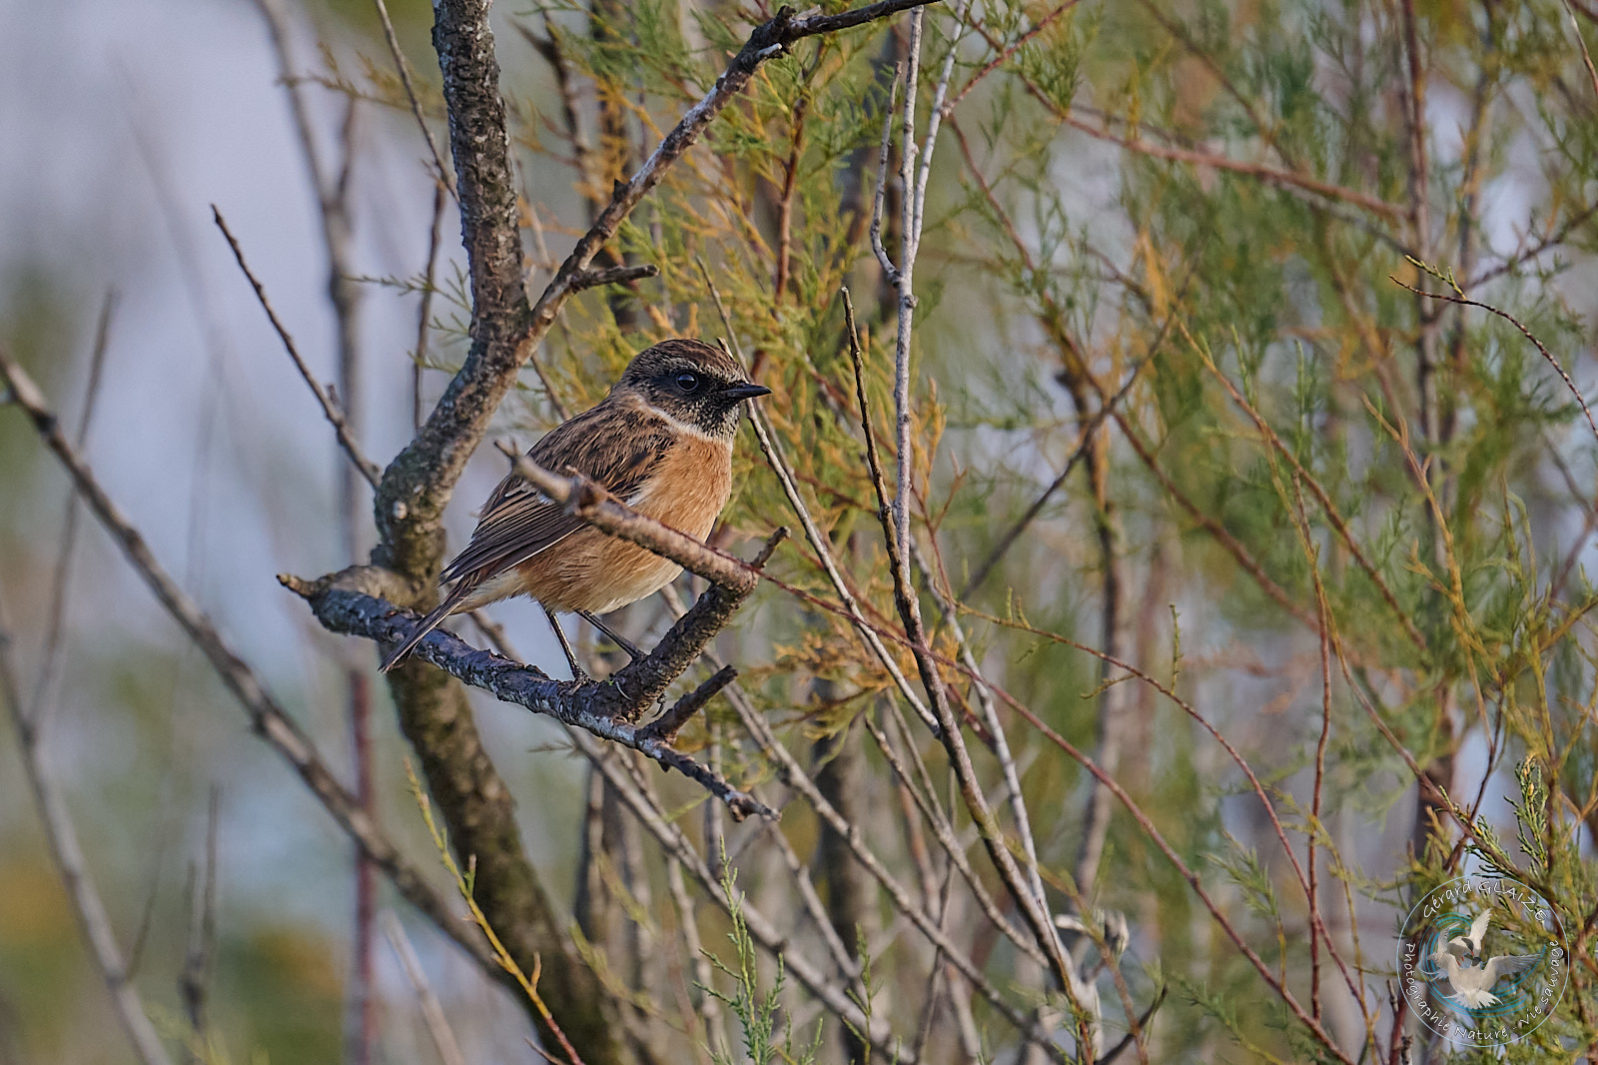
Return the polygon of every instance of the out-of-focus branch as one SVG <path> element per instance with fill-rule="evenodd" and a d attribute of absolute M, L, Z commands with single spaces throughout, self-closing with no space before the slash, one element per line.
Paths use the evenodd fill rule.
<path fill-rule="evenodd" d="M 0 349 L 0 378 L 10 387 L 15 403 L 27 414 L 44 443 L 60 460 L 86 503 L 153 594 L 204 655 L 249 717 L 253 729 L 286 759 L 337 823 L 383 871 L 400 893 L 490 972 L 498 969 L 479 937 L 465 930 L 446 903 L 382 833 L 360 807 L 355 797 L 337 781 L 300 727 L 294 723 L 245 662 L 231 648 L 208 617 L 159 564 L 139 532 L 104 491 L 85 462 L 66 439 L 36 384 L 7 353 Z"/>
<path fill-rule="evenodd" d="M 202 862 L 192 863 L 189 883 L 190 924 L 184 962 L 178 978 L 179 991 L 192 1033 L 192 1041 L 203 1047 L 209 1038 L 208 1000 L 209 984 L 217 943 L 217 883 L 219 872 L 217 845 L 220 799 L 219 790 L 213 786 L 208 800 L 206 830 Z M 190 1056 L 193 1061 L 202 1062 L 202 1056 L 191 1049 Z"/>
<path fill-rule="evenodd" d="M 75 491 L 69 494 L 59 542 L 59 555 L 52 581 L 50 607 L 46 622 L 42 656 L 26 717 L 35 728 L 40 728 L 50 706 L 49 697 L 58 669 L 80 510 L 80 499 Z M 83 406 L 75 438 L 76 446 L 81 450 L 85 445 L 103 377 L 104 358 L 109 344 L 109 326 L 116 303 L 116 292 L 107 291 L 97 324 Z"/>
<path fill-rule="evenodd" d="M 298 80 L 290 44 L 292 26 L 280 0 L 254 0 L 267 25 L 301 146 L 308 179 L 316 199 L 326 260 L 326 291 L 333 314 L 339 402 L 347 441 L 361 436 L 363 382 L 360 307 L 362 293 L 354 263 L 352 193 L 358 97 L 348 96 L 338 138 L 339 158 L 327 163 L 320 154 L 303 83 Z M 378 1024 L 374 994 L 376 869 L 357 853 L 355 857 L 355 894 L 353 942 L 345 1032 L 347 1065 L 368 1065 L 374 1058 Z M 350 659 L 344 669 L 356 798 L 370 815 L 374 809 L 370 676 Z M 356 477 L 358 472 L 374 487 L 373 470 L 362 464 L 346 465 L 335 456 L 338 496 L 337 549 L 345 559 L 353 559 L 364 541 L 366 498 Z M 414 93 L 401 58 L 399 71 L 415 107 Z M 392 45 L 392 30 L 381 0 L 376 0 Z M 243 267 L 239 247 L 229 235 L 229 242 Z"/>
<path fill-rule="evenodd" d="M 436 141 L 428 124 L 412 78 L 410 67 L 399 44 L 385 0 L 373 0 L 383 28 L 386 42 L 419 129 L 428 147 L 439 181 L 452 198 L 458 198 L 449 169 L 441 155 Z"/>
<path fill-rule="evenodd" d="M 466 1065 L 466 1059 L 453 1032 L 442 1004 L 433 990 L 398 917 L 390 910 L 384 910 L 380 918 L 384 932 L 416 996 L 427 1029 L 443 1065 Z"/>
<path fill-rule="evenodd" d="M 90 873 L 67 805 L 42 749 L 43 733 L 28 719 L 10 654 L 12 636 L 0 611 L 0 693 L 17 734 L 24 771 L 36 798 L 47 844 L 94 962 L 111 996 L 115 1012 L 141 1065 L 174 1065 L 148 1016 L 132 979 L 97 886 Z M 27 403 L 25 394 L 12 383 L 19 402 Z"/>

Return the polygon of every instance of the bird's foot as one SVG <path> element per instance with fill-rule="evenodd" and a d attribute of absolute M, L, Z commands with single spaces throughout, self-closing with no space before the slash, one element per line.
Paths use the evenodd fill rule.
<path fill-rule="evenodd" d="M 641 650 L 634 644 L 622 637 L 591 613 L 579 610 L 578 614 L 586 620 L 624 652 L 635 662 L 646 657 L 646 653 Z"/>

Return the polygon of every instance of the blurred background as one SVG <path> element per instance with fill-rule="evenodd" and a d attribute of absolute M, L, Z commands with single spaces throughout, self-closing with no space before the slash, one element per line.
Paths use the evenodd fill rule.
<path fill-rule="evenodd" d="M 337 466 L 316 403 L 284 353 L 211 217 L 220 210 L 319 380 L 336 381 L 334 331 L 316 203 L 264 18 L 249 2 L 69 3 L 45 12 L 14 2 L 0 10 L 0 338 L 76 425 L 101 312 L 109 306 L 102 380 L 85 454 L 156 553 L 318 739 L 332 765 L 348 771 L 352 759 L 335 681 L 338 647 L 274 581 L 276 572 L 316 575 L 347 563 L 336 532 Z M 249 733 L 245 717 L 91 520 L 77 539 L 50 702 L 49 755 L 67 789 L 94 875 L 164 1032 L 183 1028 L 178 990 L 213 796 L 217 813 L 217 948 L 211 1009 L 239 1060 L 324 1061 L 338 1058 L 354 895 L 350 846 L 277 757 Z M 46 851 L 10 730 L 0 742 L 0 1062 L 124 1062 L 128 1054 Z M 68 485 L 19 418 L 0 421 L 0 583 L 30 698 L 60 554 Z M 352 260 L 371 277 L 418 275 L 427 261 L 434 184 L 410 115 L 373 105 L 356 112 Z M 386 459 L 409 437 L 417 299 L 371 284 L 360 316 L 371 367 L 361 409 L 368 452 Z M 526 1020 L 425 930 L 415 944 L 457 1016 L 470 1061 L 525 1053 Z M 286 6 L 292 53 L 307 71 L 321 68 L 322 50 L 359 72 L 363 55 L 388 60 L 372 5 Z M 520 757 L 540 742 L 538 725 L 523 711 L 484 709 L 508 777 L 555 806 L 580 778 L 560 757 Z M 375 715 L 384 799 L 399 811 L 391 830 L 430 851 L 403 786 L 400 742 L 387 709 Z M 390 9 L 413 62 L 436 81 L 427 4 L 400 0 Z M 326 91 L 307 94 L 325 153 L 336 155 L 343 99 Z M 410 987 L 386 942 L 378 952 L 382 994 L 410 1001 Z M 384 1020 L 384 1043 L 403 1048 L 421 1037 L 409 1007 Z M 440 277 L 463 261 L 452 203 L 440 253 Z M 500 474 L 490 461 L 462 490 L 480 499 Z M 521 640 L 536 649 L 541 628 Z"/>
<path fill-rule="evenodd" d="M 1200 3 L 1171 6 L 980 4 L 991 39 L 964 38 L 963 79 L 1031 24 L 1050 26 L 972 95 L 937 151 L 918 329 L 923 533 L 960 585 L 1042 491 L 1037 518 L 972 602 L 977 656 L 1051 725 L 1112 767 L 1264 954 L 1305 962 L 1305 906 L 1275 898 L 1292 877 L 1239 770 L 1185 713 L 1030 626 L 1133 661 L 1199 707 L 1260 771 L 1302 858 L 1307 837 L 1338 856 L 1322 891 L 1342 905 L 1330 934 L 1351 947 L 1363 920 L 1371 1014 L 1383 1022 L 1392 930 L 1413 887 L 1477 868 L 1371 721 L 1379 717 L 1505 840 L 1517 836 L 1517 763 L 1542 757 L 1570 861 L 1544 871 L 1587 914 L 1598 825 L 1591 584 L 1595 449 L 1578 405 L 1518 331 L 1499 319 L 1418 302 L 1388 277 L 1445 291 L 1448 271 L 1534 328 L 1587 393 L 1593 383 L 1598 97 L 1575 40 L 1598 22 L 1581 4 Z M 320 576 L 351 562 L 333 438 L 212 218 L 219 211 L 318 381 L 340 376 L 322 217 L 267 18 L 244 0 L 0 0 L 0 337 L 75 431 L 93 394 L 83 451 L 114 500 L 346 779 L 354 780 L 345 671 L 372 669 L 371 647 L 326 635 L 274 575 Z M 47 713 L 46 747 L 139 989 L 170 1046 L 189 1038 L 182 981 L 213 884 L 215 935 L 205 997 L 216 1039 L 205 1060 L 347 1061 L 355 881 L 350 843 L 267 745 L 88 514 L 62 564 L 70 485 L 24 418 L 0 406 L 0 617 L 24 702 Z M 835 287 L 852 281 L 881 371 L 893 325 L 859 218 L 840 207 L 873 179 L 884 83 L 903 37 L 859 35 L 816 107 L 831 120 L 791 143 L 821 190 L 795 210 L 794 264 L 775 267 L 779 185 L 799 67 L 776 68 L 658 199 L 705 215 L 642 216 L 617 243 L 666 272 L 645 309 L 596 295 L 572 307 L 545 354 L 569 410 L 592 401 L 624 357 L 656 334 L 722 332 L 692 256 L 705 252 L 744 335 L 788 400 L 772 415 L 857 586 L 893 618 L 848 406 Z M 380 466 L 410 438 L 418 322 L 434 236 L 436 179 L 370 3 L 281 3 L 278 25 L 326 174 L 346 157 L 362 371 L 357 435 Z M 1250 1060 L 1300 1052 L 1279 1013 L 1228 1016 L 1260 987 L 1172 870 L 1116 807 L 1083 863 L 1100 790 L 1057 749 L 1020 727 L 1017 749 L 1059 912 L 1112 908 L 1132 924 L 1127 978 L 1140 1005 L 1172 987 L 1154 1060 Z M 130 1060 L 52 864 L 12 730 L 0 730 L 0 1064 Z M 723 640 L 789 745 L 820 772 L 888 687 L 843 626 L 766 588 Z M 524 1008 L 381 886 L 374 977 L 378 1061 L 435 1061 L 391 928 L 414 948 L 469 1062 L 534 1060 Z M 554 77 L 520 26 L 583 23 L 584 4 L 497 9 L 535 292 L 586 222 L 580 186 L 560 139 Z M 582 53 L 580 75 L 625 81 L 627 159 L 649 149 L 763 10 L 646 3 L 619 51 Z M 557 730 L 518 708 L 474 698 L 479 726 L 518 803 L 526 845 L 561 913 L 573 908 L 594 778 Z M 1303 491 L 1206 372 L 1207 355 L 1256 402 L 1336 498 L 1400 608 L 1395 614 Z M 371 718 L 375 805 L 386 832 L 449 890 L 405 783 L 405 746 L 380 683 Z M 440 212 L 422 411 L 464 349 L 463 258 L 454 203 Z M 426 3 L 394 0 L 388 6 L 440 146 L 447 141 Z M 758 457 L 744 456 L 732 542 L 792 520 Z M 1401 9 L 1418 23 L 1429 87 L 1420 104 L 1430 174 L 1412 174 Z M 902 798 L 875 760 L 859 795 L 907 882 L 912 859 L 887 810 Z M 454 547 L 505 464 L 481 448 L 449 513 Z M 554 420 L 543 383 L 527 378 L 499 425 L 523 444 Z M 559 661 L 536 606 L 510 603 L 494 612 L 533 662 Z M 743 882 L 761 906 L 796 914 L 775 859 L 750 850 Z M 1311 623 L 1323 605 L 1349 639 L 1354 667 L 1328 680 Z M 1459 553 L 1451 557 L 1405 462 L 1437 461 L 1437 490 Z M 1332 734 L 1325 814 L 1308 815 L 1324 684 Z M 806 866 L 829 878 L 820 832 L 804 810 L 784 817 Z M 1571 1017 L 1525 1060 L 1568 1060 L 1594 1022 Z M 1350 997 L 1327 1002 L 1327 1025 L 1356 1052 L 1369 1027 Z M 1036 977 L 988 940 L 980 956 L 1002 988 Z M 1103 449 L 1053 495 L 1079 437 L 1105 428 Z M 798 547 L 774 564 L 785 579 L 830 595 Z M 1104 403 L 1150 359 L 1118 430 Z M 749 751 L 728 758 L 766 796 L 781 790 Z M 674 50 L 652 48 L 647 16 L 675 19 Z M 678 790 L 673 814 L 697 826 L 696 795 Z M 664 612 L 646 603 L 625 625 L 646 632 Z M 885 984 L 925 982 L 890 960 Z M 365 519 L 353 526 L 357 559 L 372 545 Z M 1315 173 L 1332 192 L 1270 175 Z M 638 858 L 662 908 L 661 871 Z M 1444 578 L 1461 573 L 1462 621 Z M 1436 277 L 1404 258 L 1427 249 Z"/>

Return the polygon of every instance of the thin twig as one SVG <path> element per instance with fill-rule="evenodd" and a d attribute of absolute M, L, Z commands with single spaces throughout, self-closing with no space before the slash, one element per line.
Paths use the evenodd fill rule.
<path fill-rule="evenodd" d="M 427 979 L 426 974 L 397 916 L 390 910 L 384 910 L 380 918 L 384 932 L 417 998 L 425 1026 L 444 1065 L 466 1065 L 466 1060 L 450 1025 L 447 1014 Z"/>
<path fill-rule="evenodd" d="M 441 242 L 443 217 L 446 200 L 445 187 L 435 183 L 432 219 L 429 231 L 429 244 L 418 313 L 417 342 L 412 366 L 411 393 L 413 431 L 420 429 L 424 418 L 422 384 L 427 358 L 427 351 L 431 328 L 431 309 L 435 286 L 436 269 Z"/>
<path fill-rule="evenodd" d="M 1514 316 L 1494 306 L 1465 297 L 1461 292 L 1449 293 L 1425 291 L 1410 285 L 1390 274 L 1390 280 L 1402 287 L 1419 295 L 1456 304 L 1483 309 L 1507 321 L 1532 342 L 1546 362 L 1554 369 L 1579 405 L 1594 437 L 1598 441 L 1598 425 L 1585 399 L 1569 374 L 1541 341 Z"/>
<path fill-rule="evenodd" d="M 414 86 L 409 64 L 405 58 L 392 23 L 385 0 L 374 0 L 384 32 L 386 42 L 418 126 L 427 144 L 439 180 L 452 199 L 459 200 L 449 168 L 442 158 L 437 143 L 427 122 L 417 93 Z"/>
<path fill-rule="evenodd" d="M 882 664 L 897 688 L 928 728 L 936 732 L 938 724 L 875 629 L 866 619 L 857 598 L 849 588 L 834 558 L 829 543 L 817 526 L 796 486 L 791 468 L 782 452 L 764 411 L 757 405 L 750 408 L 750 420 L 763 454 L 778 479 L 780 485 L 824 571 L 843 605 L 843 613 L 852 623 L 866 645 Z M 735 350 L 739 350 L 735 331 L 724 303 L 704 264 L 701 260 L 699 265 Z M 733 357 L 743 362 L 741 351 Z"/>
<path fill-rule="evenodd" d="M 238 242 L 229 229 L 218 208 L 212 204 L 213 219 L 228 243 L 241 270 L 244 274 L 290 358 L 321 407 L 325 417 L 332 426 L 340 444 L 350 461 L 374 489 L 380 484 L 381 470 L 365 457 L 353 436 L 344 412 L 316 379 L 301 356 L 292 338 L 278 317 L 266 295 L 264 288 L 248 266 Z"/>
<path fill-rule="evenodd" d="M 208 801 L 205 840 L 202 861 L 191 866 L 190 887 L 190 928 L 183 966 L 179 978 L 179 990 L 195 1043 L 202 1047 L 208 1043 L 208 1020 L 207 1011 L 208 983 L 215 953 L 217 934 L 217 885 L 219 870 L 217 847 L 220 799 L 219 789 L 213 785 Z"/>
<path fill-rule="evenodd" d="M 41 662 L 25 717 L 36 728 L 40 727 L 49 708 L 48 698 L 57 673 L 73 557 L 76 544 L 80 503 L 78 492 L 69 493 L 59 541 L 59 554 L 52 581 L 50 606 L 45 625 Z M 116 290 L 107 290 L 97 323 L 83 405 L 75 438 L 75 445 L 81 452 L 86 446 L 90 426 L 100 391 L 111 320 L 117 301 Z"/>
<path fill-rule="evenodd" d="M 1586 68 L 1596 97 L 1598 97 L 1598 72 L 1582 33 L 1570 0 L 1564 0 L 1564 4 Z"/>
<path fill-rule="evenodd" d="M 654 264 L 646 264 L 618 266 L 599 269 L 588 269 L 576 275 L 571 282 L 572 292 L 579 292 L 591 288 L 626 283 L 659 275 L 659 268 Z"/>

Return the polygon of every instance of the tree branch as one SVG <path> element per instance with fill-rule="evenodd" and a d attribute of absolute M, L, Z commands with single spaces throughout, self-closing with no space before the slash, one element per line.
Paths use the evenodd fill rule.
<path fill-rule="evenodd" d="M 417 645 L 412 655 L 489 694 L 639 752 L 669 769 L 675 769 L 704 786 L 740 820 L 752 813 L 775 818 L 775 812 L 670 745 L 662 730 L 632 723 L 685 668 L 714 631 L 706 623 L 722 610 L 729 593 L 713 586 L 670 632 L 655 651 L 606 680 L 581 682 L 554 680 L 535 667 L 525 666 L 487 650 L 480 650 L 439 627 Z M 383 643 L 397 643 L 411 631 L 420 616 L 359 590 L 361 577 L 375 572 L 370 568 L 355 568 L 334 579 L 308 582 L 284 574 L 278 580 L 305 600 L 321 624 L 330 631 L 364 637 Z"/>

